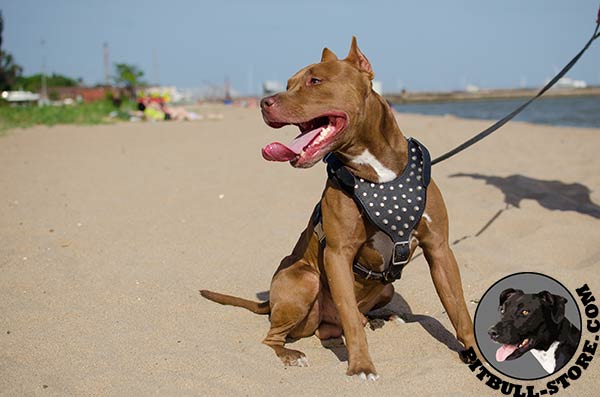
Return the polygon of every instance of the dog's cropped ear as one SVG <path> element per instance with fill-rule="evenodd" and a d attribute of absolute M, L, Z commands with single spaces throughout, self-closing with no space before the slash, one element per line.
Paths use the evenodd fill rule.
<path fill-rule="evenodd" d="M 558 324 L 564 319 L 565 315 L 565 306 L 567 299 L 562 296 L 553 294 L 547 291 L 541 291 L 536 295 L 541 298 L 543 302 L 548 308 L 550 312 L 552 321 Z"/>
<path fill-rule="evenodd" d="M 509 289 L 506 289 L 500 294 L 499 299 L 499 306 L 503 305 L 506 300 L 512 295 L 517 294 L 523 294 L 523 290 L 516 290 L 512 288 L 507 288 Z"/>
<path fill-rule="evenodd" d="M 321 62 L 334 61 L 338 60 L 338 59 L 334 52 L 333 52 L 327 48 L 324 48 L 322 53 Z"/>
<path fill-rule="evenodd" d="M 371 81 L 375 75 L 373 71 L 370 63 L 364 54 L 362 53 L 358 47 L 356 38 L 357 37 L 353 36 L 350 50 L 347 57 L 346 57 L 345 61 L 349 62 L 353 64 L 362 72 L 366 73 Z"/>

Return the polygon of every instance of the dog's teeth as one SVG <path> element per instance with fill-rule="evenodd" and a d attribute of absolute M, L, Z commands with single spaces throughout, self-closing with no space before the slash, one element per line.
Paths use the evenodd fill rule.
<path fill-rule="evenodd" d="M 323 140 L 327 135 L 330 131 L 330 127 L 329 126 L 327 127 L 322 129 L 318 136 L 317 137 L 314 141 L 313 144 L 318 144 L 323 141 Z"/>

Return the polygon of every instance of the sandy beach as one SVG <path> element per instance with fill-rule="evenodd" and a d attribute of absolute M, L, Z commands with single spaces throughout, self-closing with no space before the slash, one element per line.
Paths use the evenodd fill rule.
<path fill-rule="evenodd" d="M 370 351 L 381 379 L 367 384 L 346 376 L 345 349 L 338 345 L 325 348 L 316 337 L 300 340 L 291 346 L 307 353 L 309 368 L 284 368 L 269 348 L 260 343 L 268 329 L 268 318 L 203 300 L 197 290 L 209 289 L 254 299 L 266 297 L 273 270 L 294 245 L 322 191 L 326 177 L 323 163 L 305 171 L 261 159 L 260 148 L 273 140 L 289 141 L 296 133 L 296 129 L 269 130 L 256 109 L 218 108 L 224 119 L 192 122 L 122 123 L 113 125 L 40 127 L 9 131 L 0 141 L 0 395 L 220 396 L 311 395 L 320 396 L 357 395 L 490 396 L 502 394 L 487 387 L 456 357 L 453 330 L 434 289 L 424 257 L 416 256 L 395 284 L 397 294 L 389 308 L 405 319 L 406 323 L 389 322 L 375 330 L 367 328 Z M 572 292 L 585 283 L 600 297 L 600 156 L 600 129 L 555 127 L 513 122 L 468 151 L 433 168 L 433 176 L 443 192 L 450 218 L 450 238 L 461 269 L 468 309 L 474 314 L 477 301 L 494 282 L 511 273 L 525 271 L 540 272 L 558 279 Z M 405 134 L 421 140 L 436 157 L 492 123 L 488 121 L 400 114 L 398 123 Z M 569 395 L 595 395 L 600 381 L 599 358 L 565 391 Z M 522 384 L 543 385 L 548 379 Z"/>

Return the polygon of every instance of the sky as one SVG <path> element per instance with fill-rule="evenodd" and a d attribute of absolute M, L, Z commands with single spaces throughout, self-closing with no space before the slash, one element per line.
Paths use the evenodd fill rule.
<path fill-rule="evenodd" d="M 228 78 L 233 89 L 241 94 L 259 94 L 262 82 L 268 80 L 284 81 L 302 67 L 319 61 L 323 47 L 328 47 L 340 57 L 346 57 L 352 35 L 356 35 L 361 49 L 370 61 L 384 92 L 411 91 L 445 91 L 463 89 L 469 83 L 483 88 L 538 87 L 557 72 L 582 48 L 593 32 L 600 0 L 460 0 L 382 1 L 300 0 L 296 1 L 274 0 L 171 0 L 167 1 L 89 0 L 0 0 L 5 25 L 3 47 L 23 66 L 25 75 L 46 71 L 83 79 L 85 84 L 104 83 L 103 43 L 108 43 L 111 65 L 118 62 L 133 64 L 144 70 L 146 82 L 188 88 L 222 86 Z M 600 85 L 600 39 L 568 74 L 593 85 Z"/>

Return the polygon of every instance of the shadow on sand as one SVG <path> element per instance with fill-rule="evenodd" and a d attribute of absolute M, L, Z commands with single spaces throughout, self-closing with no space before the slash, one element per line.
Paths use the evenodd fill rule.
<path fill-rule="evenodd" d="M 478 180 L 483 180 L 486 184 L 491 185 L 501 190 L 504 195 L 504 202 L 509 206 L 513 206 L 519 208 L 522 200 L 529 199 L 537 201 L 541 206 L 549 210 L 568 211 L 573 211 L 600 219 L 600 206 L 591 201 L 590 194 L 590 189 L 585 185 L 578 183 L 566 183 L 555 180 L 544 180 L 536 179 L 521 175 L 513 175 L 506 177 L 502 177 L 478 174 L 474 173 L 459 173 L 450 175 L 451 178 L 460 177 L 467 177 Z"/>
<path fill-rule="evenodd" d="M 456 173 L 449 177 L 469 177 L 474 179 L 483 180 L 488 184 L 496 187 L 501 190 L 504 195 L 505 207 L 500 209 L 473 235 L 466 235 L 452 242 L 451 245 L 455 245 L 467 239 L 480 236 L 506 211 L 512 208 L 520 208 L 521 201 L 527 199 L 535 200 L 543 207 L 550 210 L 567 211 L 572 211 L 600 219 L 600 206 L 591 201 L 590 190 L 587 186 L 577 183 L 568 184 L 558 181 L 548 181 L 536 179 L 520 175 L 513 175 L 506 177 L 489 176 L 469 173 Z M 416 258 L 423 253 L 418 253 L 412 257 Z"/>
<path fill-rule="evenodd" d="M 383 308 L 368 313 L 369 326 L 373 329 L 380 328 L 393 321 L 400 323 L 412 323 L 417 322 L 434 339 L 443 344 L 449 349 L 459 354 L 464 351 L 464 348 L 452 333 L 436 319 L 430 316 L 413 313 L 411 307 L 400 294 L 395 293 L 391 302 Z M 347 361 L 349 357 L 342 338 L 336 338 L 320 342 L 323 346 L 331 351 L 341 361 Z M 398 352 L 401 353 L 402 346 L 398 346 Z"/>
<path fill-rule="evenodd" d="M 370 327 L 375 330 L 393 321 L 400 323 L 412 323 L 417 322 L 434 339 L 443 344 L 449 349 L 458 353 L 464 351 L 464 348 L 452 333 L 447 329 L 436 319 L 430 316 L 413 313 L 411 307 L 400 294 L 395 293 L 391 302 L 384 308 L 369 312 L 367 315 Z M 331 351 L 341 361 L 347 361 L 348 357 L 346 346 L 341 338 L 336 338 L 320 342 L 323 346 Z M 398 346 L 400 354 L 402 347 Z"/>

